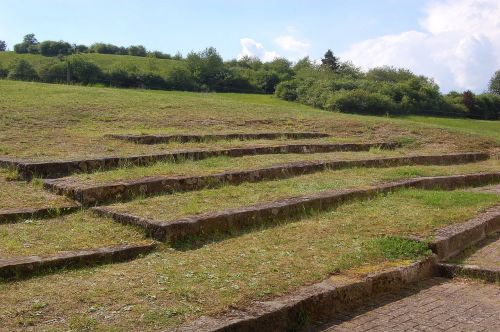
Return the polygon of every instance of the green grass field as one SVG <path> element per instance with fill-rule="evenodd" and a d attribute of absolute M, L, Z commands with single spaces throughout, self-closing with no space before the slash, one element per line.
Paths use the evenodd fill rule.
<path fill-rule="evenodd" d="M 237 158 L 222 157 L 196 161 L 163 162 L 148 166 L 128 167 L 88 174 L 76 174 L 64 179 L 81 184 L 96 184 L 154 176 L 200 175 L 232 170 L 244 170 L 296 161 L 351 159 L 474 151 L 489 151 L 491 160 L 460 165 L 329 170 L 282 180 L 253 183 L 136 199 L 126 203 L 111 205 L 113 209 L 162 220 L 265 202 L 332 189 L 359 188 L 386 181 L 411 177 L 499 171 L 500 122 L 420 117 L 391 118 L 334 113 L 280 100 L 268 95 L 172 92 L 57 85 L 0 80 L 0 159 L 50 160 L 143 154 L 185 149 L 208 149 L 255 145 L 322 142 L 361 142 L 400 141 L 404 146 L 392 151 L 374 149 L 366 152 L 260 155 Z M 370 199 L 350 202 L 326 212 L 315 212 L 282 222 L 207 237 L 200 245 L 160 243 L 153 253 L 128 262 L 70 270 L 57 270 L 29 279 L 12 281 L 0 280 L 0 330 L 71 330 L 78 331 L 165 330 L 204 315 L 221 314 L 231 308 L 244 308 L 255 300 L 269 299 L 322 280 L 334 274 L 347 278 L 355 278 L 389 267 L 405 265 L 430 254 L 427 245 L 406 239 L 409 235 L 430 238 L 439 227 L 464 221 L 491 206 L 500 204 L 500 195 L 464 190 L 449 191 L 402 190 Z M 30 255 L 40 255 L 126 243 L 142 243 L 149 240 L 142 229 L 123 225 L 83 210 L 65 216 L 0 225 L 0 259 Z M 144 145 L 104 138 L 104 134 L 119 133 L 142 134 L 266 132 L 315 131 L 331 134 L 330 138 L 299 140 L 214 141 L 201 143 Z M 0 209 L 56 206 L 69 202 L 66 198 L 45 192 L 38 178 L 31 182 L 15 181 L 16 171 L 4 169 L 0 171 Z M 114 59 L 92 54 L 111 67 Z M 135 57 L 129 61 L 148 61 Z M 0 52 L 4 58 L 13 54 Z"/>

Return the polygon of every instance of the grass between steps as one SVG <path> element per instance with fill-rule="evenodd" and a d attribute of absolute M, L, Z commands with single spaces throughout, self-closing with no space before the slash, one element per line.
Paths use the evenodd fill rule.
<path fill-rule="evenodd" d="M 219 211 L 261 203 L 333 189 L 358 188 L 366 187 L 381 182 L 421 176 L 446 175 L 468 173 L 483 171 L 499 171 L 499 160 L 489 160 L 483 162 L 449 166 L 410 166 L 390 168 L 374 168 L 368 169 L 358 168 L 335 171 L 327 171 L 281 180 L 256 183 L 245 183 L 238 186 L 228 185 L 215 189 L 211 189 L 145 198 L 139 198 L 130 202 L 114 204 L 110 206 L 114 211 L 125 212 L 144 217 L 167 221 L 189 215 Z"/>
<path fill-rule="evenodd" d="M 232 307 L 246 307 L 252 300 L 266 299 L 292 291 L 304 285 L 320 281 L 332 274 L 360 275 L 365 271 L 371 272 L 382 267 L 405 264 L 429 253 L 425 247 L 402 238 L 411 235 L 429 236 L 436 229 L 452 223 L 465 221 L 483 209 L 498 202 L 498 196 L 465 191 L 442 192 L 438 191 L 402 190 L 366 201 L 351 202 L 333 211 L 311 215 L 293 223 L 285 223 L 269 228 L 258 228 L 235 237 L 213 242 L 194 250 L 180 251 L 164 246 L 154 253 L 130 262 L 56 274 L 18 282 L 0 284 L 0 318 L 5 329 L 86 330 L 104 331 L 123 330 L 159 330 L 177 325 L 200 316 L 220 313 Z"/>
<path fill-rule="evenodd" d="M 120 225 L 108 219 L 95 217 L 92 213 L 83 211 L 72 214 L 43 220 L 26 220 L 20 223 L 0 225 L 0 259 L 34 255 L 43 255 L 54 254 L 61 251 L 81 250 L 123 244 L 141 243 L 146 241 L 143 234 L 133 227 Z"/>
<path fill-rule="evenodd" d="M 341 152 L 309 154 L 279 154 L 248 156 L 233 158 L 225 156 L 210 158 L 198 161 L 186 160 L 179 162 L 160 162 L 150 166 L 130 167 L 125 166 L 118 169 L 106 171 L 101 171 L 89 174 L 80 174 L 67 177 L 68 180 L 77 182 L 81 184 L 103 184 L 115 181 L 139 179 L 144 177 L 161 176 L 191 176 L 212 174 L 224 172 L 245 170 L 268 167 L 288 163 L 305 161 L 334 160 L 379 158 L 397 156 L 402 156 L 408 154 L 408 150 L 385 150 L 374 148 L 369 151 L 361 152 Z"/>
<path fill-rule="evenodd" d="M 29 183 L 22 181 L 10 181 L 7 179 L 13 175 L 7 169 L 0 169 L 0 212 L 10 209 L 29 208 L 59 207 L 65 204 L 69 204 L 71 201 L 65 197 L 52 194 L 43 189 L 40 183 L 35 182 Z"/>

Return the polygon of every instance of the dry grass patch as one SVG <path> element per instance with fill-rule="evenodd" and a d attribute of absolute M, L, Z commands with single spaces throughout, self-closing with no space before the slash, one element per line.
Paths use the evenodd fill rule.
<path fill-rule="evenodd" d="M 140 243 L 145 241 L 144 237 L 141 232 L 131 226 L 125 226 L 117 224 L 109 219 L 95 217 L 89 212 L 82 211 L 69 215 L 43 220 L 26 220 L 20 223 L 0 225 L 0 259 L 5 258 L 22 256 L 54 254 L 61 251 L 80 250 L 123 244 Z"/>
<path fill-rule="evenodd" d="M 179 251 L 164 246 L 160 251 L 131 262 L 57 274 L 19 282 L 0 284 L 0 319 L 7 330 L 33 329 L 40 330 L 87 329 L 99 331 L 120 330 L 157 330 L 173 326 L 202 315 L 220 313 L 231 306 L 244 307 L 252 300 L 269 298 L 292 291 L 301 286 L 322 280 L 333 273 L 339 273 L 354 268 L 366 270 L 363 266 L 412 261 L 428 253 L 425 248 L 411 241 L 403 240 L 401 236 L 418 235 L 430 236 L 436 228 L 456 222 L 465 221 L 481 210 L 498 202 L 498 196 L 464 191 L 441 192 L 437 191 L 403 190 L 367 201 L 348 203 L 334 211 L 313 215 L 293 223 L 286 223 L 270 228 L 259 228 L 236 237 L 213 242 L 199 249 Z"/>

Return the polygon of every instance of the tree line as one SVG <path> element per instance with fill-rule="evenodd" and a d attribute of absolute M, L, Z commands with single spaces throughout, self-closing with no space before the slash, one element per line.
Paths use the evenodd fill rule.
<path fill-rule="evenodd" d="M 89 46 L 72 44 L 62 41 L 48 41 L 38 42 L 34 34 L 27 34 L 20 44 L 14 45 L 14 51 L 21 54 L 30 53 L 50 57 L 54 59 L 36 70 L 30 62 L 22 58 L 17 59 L 5 66 L 0 65 L 0 78 L 43 82 L 109 86 L 114 87 L 171 90 L 255 93 L 273 93 L 280 98 L 334 111 L 379 115 L 423 114 L 497 120 L 500 115 L 500 71 L 496 72 L 490 81 L 489 92 L 476 95 L 470 91 L 452 92 L 442 96 L 437 85 L 432 79 L 417 75 L 408 70 L 389 67 L 376 68 L 364 72 L 350 62 L 343 62 L 328 49 L 320 63 L 316 63 L 305 57 L 294 64 L 285 58 L 277 58 L 265 64 L 256 58 L 247 57 L 237 60 L 224 61 L 215 48 L 210 47 L 200 52 L 191 52 L 185 57 L 178 53 L 174 56 L 157 51 L 150 52 L 142 45 L 125 47 L 102 43 L 96 43 Z M 79 54 L 92 53 L 139 56 L 144 57 L 180 60 L 165 74 L 160 74 L 158 70 L 145 70 L 122 62 L 112 68 L 104 69 Z M 6 44 L 0 40 L 0 51 L 6 49 Z"/>

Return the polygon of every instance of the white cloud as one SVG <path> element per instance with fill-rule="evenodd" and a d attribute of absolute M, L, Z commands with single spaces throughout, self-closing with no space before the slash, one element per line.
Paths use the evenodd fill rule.
<path fill-rule="evenodd" d="M 353 45 L 340 57 L 352 60 L 355 64 L 367 68 L 384 65 L 390 65 L 408 68 L 419 74 L 423 74 L 435 78 L 445 91 L 452 89 L 471 89 L 479 92 L 485 89 L 488 81 L 494 71 L 500 69 L 500 0 L 443 0 L 441 1 L 431 1 L 425 9 L 425 15 L 420 22 L 423 31 L 409 31 L 394 35 L 388 35 L 368 40 Z"/>
<path fill-rule="evenodd" d="M 245 56 L 256 57 L 265 62 L 274 60 L 275 58 L 280 57 L 278 53 L 274 51 L 267 51 L 262 44 L 250 38 L 241 38 L 240 43 L 242 48 L 240 54 L 238 54 L 238 60 Z"/>
<path fill-rule="evenodd" d="M 280 36 L 274 39 L 275 43 L 282 49 L 288 52 L 290 52 L 294 53 L 298 55 L 305 55 L 309 49 L 310 48 L 310 44 L 306 42 L 301 41 L 290 35 L 286 35 L 284 36 Z"/>

